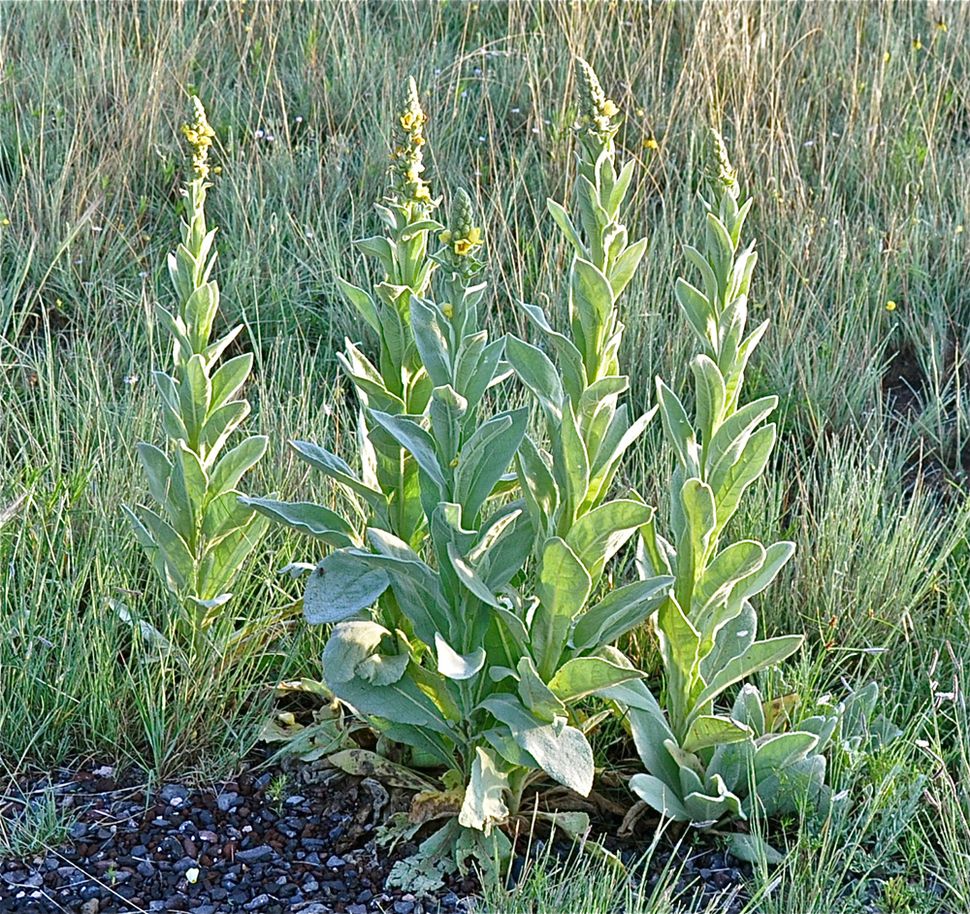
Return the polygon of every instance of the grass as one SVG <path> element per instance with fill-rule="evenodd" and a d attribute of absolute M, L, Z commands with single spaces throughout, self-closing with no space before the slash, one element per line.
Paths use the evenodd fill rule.
<path fill-rule="evenodd" d="M 970 811 L 960 786 L 970 775 L 964 677 L 969 658 L 968 530 L 970 273 L 965 222 L 970 218 L 970 9 L 961 4 L 701 3 L 696 4 L 348 2 L 313 4 L 9 4 L 0 30 L 0 449 L 0 758 L 10 771 L 41 769 L 85 758 L 116 758 L 158 775 L 229 771 L 253 743 L 280 679 L 318 676 L 321 635 L 301 625 L 291 605 L 297 590 L 275 571 L 290 561 L 316 558 L 309 543 L 274 530 L 248 565 L 235 611 L 257 633 L 231 664 L 185 670 L 147 661 L 110 604 L 121 599 L 161 626 L 166 603 L 119 511 L 145 495 L 132 448 L 158 428 L 149 371 L 165 357 L 150 306 L 170 300 L 163 260 L 177 233 L 178 126 L 190 89 L 201 94 L 216 129 L 221 174 L 210 196 L 226 322 L 246 324 L 244 345 L 256 353 L 252 430 L 269 434 L 272 447 L 249 488 L 324 501 L 329 495 L 286 453 L 285 439 L 300 436 L 351 453 L 353 422 L 332 354 L 344 335 L 360 336 L 336 290 L 335 272 L 363 282 L 363 264 L 348 242 L 368 232 L 386 158 L 384 128 L 406 74 L 427 90 L 432 180 L 474 189 L 488 232 L 494 292 L 487 321 L 495 331 L 518 326 L 514 299 L 540 300 L 562 316 L 567 253 L 543 212 L 545 196 L 564 197 L 571 182 L 572 54 L 587 55 L 628 116 L 619 141 L 639 162 L 633 228 L 651 239 L 646 265 L 626 298 L 624 357 L 639 407 L 646 407 L 655 373 L 682 386 L 689 347 L 669 290 L 682 265 L 680 244 L 699 229 L 695 199 L 702 130 L 711 104 L 723 110 L 735 164 L 756 201 L 752 226 L 761 254 L 754 295 L 755 317 L 773 320 L 751 373 L 750 397 L 776 390 L 782 398 L 782 442 L 767 480 L 733 524 L 740 535 L 789 537 L 799 544 L 791 570 L 760 601 L 768 632 L 806 631 L 806 654 L 762 685 L 815 697 L 873 677 L 884 683 L 884 708 L 908 733 L 874 771 L 842 773 L 853 811 L 822 822 L 793 823 L 786 863 L 756 879 L 752 911 L 859 909 L 870 903 L 885 912 L 965 910 L 970 904 Z M 592 901 L 548 859 L 508 900 L 508 910 L 667 910 L 668 899 L 633 899 L 628 886 L 588 860 Z M 622 483 L 660 499 L 670 460 L 655 428 L 625 468 Z M 633 643 L 649 664 L 651 639 L 639 632 Z"/>

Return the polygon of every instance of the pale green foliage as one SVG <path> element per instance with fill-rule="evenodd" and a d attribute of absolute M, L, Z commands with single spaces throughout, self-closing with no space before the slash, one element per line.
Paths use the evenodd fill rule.
<path fill-rule="evenodd" d="M 675 584 L 653 617 L 665 674 L 665 711 L 641 681 L 621 687 L 611 694 L 628 706 L 632 731 L 647 773 L 633 776 L 630 787 L 645 802 L 669 818 L 708 825 L 724 818 L 748 818 L 755 807 L 766 815 L 793 810 L 800 801 L 817 803 L 823 796 L 826 748 L 840 724 L 842 708 L 801 721 L 796 728 L 777 733 L 773 724 L 790 722 L 764 703 L 756 688 L 744 685 L 729 715 L 716 712 L 714 702 L 729 687 L 790 656 L 803 643 L 800 635 L 756 641 L 758 621 L 751 599 L 766 588 L 795 551 L 787 541 L 767 547 L 748 539 L 721 546 L 721 536 L 746 489 L 763 474 L 775 440 L 775 426 L 763 423 L 778 403 L 773 395 L 740 406 L 744 369 L 768 322 L 746 335 L 748 289 L 756 256 L 752 247 L 740 250 L 741 232 L 752 201 L 739 205 L 740 191 L 721 136 L 715 131 L 704 249 L 686 248 L 687 257 L 700 274 L 700 288 L 680 278 L 674 287 L 678 301 L 703 348 L 691 363 L 695 389 L 693 422 L 675 393 L 658 379 L 658 398 L 665 434 L 676 458 L 671 495 L 671 540 L 663 539 L 652 522 L 644 528 L 638 562 L 643 577 L 671 573 Z"/>
<path fill-rule="evenodd" d="M 167 451 L 148 443 L 139 443 L 138 452 L 156 508 L 143 505 L 134 510 L 125 509 L 140 542 L 169 591 L 178 599 L 182 612 L 177 624 L 181 634 L 192 646 L 222 614 L 221 608 L 232 596 L 230 590 L 246 558 L 261 538 L 268 523 L 239 501 L 238 483 L 263 455 L 268 444 L 265 436 L 250 436 L 226 450 L 229 438 L 251 412 L 249 402 L 239 395 L 250 374 L 254 357 L 247 353 L 220 362 L 222 354 L 243 328 L 239 325 L 214 342 L 210 339 L 219 304 L 219 286 L 210 277 L 216 257 L 214 246 L 215 229 L 207 229 L 205 215 L 208 168 L 206 158 L 213 134 L 198 98 L 194 98 L 196 123 L 183 128 L 192 152 L 193 175 L 186 187 L 186 217 L 182 223 L 182 243 L 169 255 L 168 270 L 178 303 L 174 314 L 159 304 L 156 313 L 172 339 L 172 372 L 152 372 L 160 398 L 162 426 L 170 444 Z M 139 628 L 160 643 L 143 622 Z"/>
<path fill-rule="evenodd" d="M 359 473 L 335 455 L 309 443 L 291 442 L 297 456 L 324 472 L 345 490 L 365 524 L 350 524 L 323 507 L 305 503 L 285 503 L 270 499 L 251 499 L 246 502 L 263 514 L 337 546 L 359 541 L 362 528 L 372 524 L 418 548 L 424 535 L 424 518 L 420 500 L 417 461 L 368 417 L 368 409 L 392 415 L 423 415 L 427 410 L 432 386 L 411 330 L 411 299 L 425 294 L 440 262 L 428 255 L 428 235 L 443 227 L 431 217 L 439 202 L 431 198 L 428 183 L 422 178 L 425 117 L 413 78 L 408 81 L 404 101 L 396 118 L 386 196 L 376 207 L 385 234 L 359 240 L 356 247 L 379 263 L 382 277 L 369 292 L 339 277 L 337 281 L 346 299 L 378 338 L 378 358 L 369 360 L 359 345 L 348 339 L 338 359 L 353 384 L 362 408 L 358 416 Z M 393 625 L 396 613 L 388 606 L 386 621 Z"/>
<path fill-rule="evenodd" d="M 566 536 L 586 515 L 599 508 L 609 524 L 638 526 L 647 521 L 648 510 L 625 503 L 603 505 L 625 452 L 645 430 L 654 410 L 631 422 L 627 406 L 618 403 L 630 384 L 620 373 L 617 355 L 623 332 L 616 303 L 634 275 L 646 249 L 646 238 L 631 242 L 620 218 L 635 166 L 631 159 L 618 170 L 613 139 L 618 127 L 617 108 L 605 95 L 588 63 L 579 60 L 582 116 L 578 131 L 578 166 L 574 193 L 576 222 L 561 204 L 548 199 L 547 208 L 574 250 L 568 278 L 569 335 L 556 331 L 540 308 L 525 303 L 522 307 L 555 358 L 555 364 L 543 349 L 513 337 L 508 341 L 508 360 L 542 409 L 549 446 L 548 451 L 527 437 L 516 461 L 520 484 L 534 524 L 549 536 Z"/>
<path fill-rule="evenodd" d="M 350 524 L 322 508 L 250 500 L 258 509 L 338 547 L 310 574 L 303 607 L 310 622 L 335 624 L 323 655 L 325 680 L 336 696 L 370 719 L 388 738 L 411 747 L 413 757 L 448 769 L 445 795 L 462 797 L 456 816 L 422 846 L 421 859 L 440 860 L 444 847 L 458 864 L 470 854 L 489 867 L 511 849 L 500 827 L 517 814 L 524 788 L 541 773 L 585 796 L 593 785 L 593 753 L 584 730 L 595 723 L 576 708 L 579 700 L 642 675 L 610 644 L 646 619 L 672 581 L 669 577 L 631 584 L 596 600 L 605 565 L 654 513 L 637 496 L 605 501 L 622 455 L 647 421 L 631 424 L 616 400 L 628 386 L 615 361 L 621 330 L 615 304 L 643 252 L 644 242 L 629 246 L 617 215 L 632 173 L 632 162 L 617 176 L 611 136 L 594 140 L 583 125 L 578 192 L 587 242 L 579 241 L 570 277 L 573 342 L 548 328 L 571 381 L 562 383 L 559 369 L 538 349 L 511 337 L 491 341 L 479 325 L 479 307 L 485 293 L 476 252 L 482 241 L 467 193 L 458 192 L 434 258 L 440 280 L 434 299 L 403 283 L 378 287 L 393 293 L 374 329 L 406 319 L 416 367 L 401 378 L 401 397 L 391 397 L 381 374 L 353 349 L 346 365 L 363 395 L 362 423 L 375 456 L 359 476 L 342 460 L 311 445 L 297 444 L 297 451 L 352 495 L 374 507 L 364 546 Z M 525 437 L 529 408 L 489 411 L 485 393 L 510 375 L 503 360 L 505 352 L 547 415 L 554 455 L 544 455 Z M 396 456 L 396 467 L 411 466 L 416 487 L 405 492 L 366 468 Z M 381 509 L 387 492 L 404 494 L 423 514 L 421 523 Z M 390 272 L 397 241 L 370 242 Z M 374 299 L 355 289 L 364 311 Z M 390 360 L 393 378 L 408 360 Z M 547 326 L 540 310 L 528 309 L 540 326 Z M 414 882 L 401 867 L 392 878 Z M 557 502 L 546 519 L 542 500 Z M 424 392 L 408 401 L 405 389 Z M 524 498 L 505 498 L 520 488 Z"/>
<path fill-rule="evenodd" d="M 421 555 L 399 538 L 374 526 L 367 531 L 370 550 L 352 546 L 332 553 L 321 562 L 308 587 L 318 619 L 336 623 L 324 653 L 324 676 L 336 695 L 373 720 L 384 733 L 456 773 L 465 791 L 457 823 L 488 838 L 455 836 L 484 862 L 508 854 L 508 840 L 497 828 L 515 811 L 527 782 L 541 772 L 584 795 L 593 785 L 593 754 L 573 705 L 581 698 L 640 675 L 620 654 L 604 650 L 603 645 L 646 616 L 663 583 L 635 586 L 588 609 L 588 602 L 605 563 L 651 514 L 640 502 L 617 502 L 622 523 L 609 513 L 592 514 L 565 539 L 540 535 L 541 570 L 535 583 L 521 577 L 521 570 L 536 547 L 536 535 L 522 501 L 492 501 L 514 481 L 507 474 L 523 439 L 529 411 L 520 408 L 487 415 L 481 407 L 485 393 L 500 377 L 504 340 L 491 341 L 478 327 L 477 307 L 485 286 L 463 287 L 457 271 L 446 286 L 450 301 L 440 305 L 428 298 L 411 298 L 411 327 L 433 388 L 427 419 L 369 410 L 369 421 L 390 436 L 418 464 L 429 548 Z M 361 617 L 388 586 L 408 632 Z"/>

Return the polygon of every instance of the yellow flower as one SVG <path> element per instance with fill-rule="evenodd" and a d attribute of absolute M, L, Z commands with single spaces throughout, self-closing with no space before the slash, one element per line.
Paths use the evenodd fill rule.
<path fill-rule="evenodd" d="M 921 50 L 923 46 L 920 38 L 915 38 L 912 43 L 913 50 Z"/>
<path fill-rule="evenodd" d="M 607 117 L 613 117 L 618 113 L 618 109 L 614 102 L 610 99 L 605 99 L 605 100 L 600 107 L 601 114 Z"/>
<path fill-rule="evenodd" d="M 948 26 L 945 20 L 941 19 L 936 22 L 935 26 L 938 31 L 943 32 L 948 32 Z"/>
<path fill-rule="evenodd" d="M 1 221 L 0 219 L 0 225 L 7 226 L 11 225 L 9 218 L 4 217 Z"/>
<path fill-rule="evenodd" d="M 465 256 L 472 250 L 474 246 L 470 240 L 466 238 L 462 238 L 455 240 L 453 247 L 455 254 L 461 256 Z"/>
<path fill-rule="evenodd" d="M 659 149 L 659 144 L 655 138 L 651 137 L 648 137 L 644 139 L 642 144 L 644 148 L 649 149 L 654 151 Z"/>
<path fill-rule="evenodd" d="M 886 51 L 883 58 L 885 63 L 889 63 L 891 60 L 891 53 L 888 51 Z"/>
<path fill-rule="evenodd" d="M 482 234 L 480 227 L 471 227 L 467 235 L 467 238 L 471 244 L 476 245 L 481 244 Z"/>
<path fill-rule="evenodd" d="M 205 110 L 201 102 L 197 96 L 193 96 L 193 102 L 195 118 L 192 124 L 182 125 L 182 131 L 191 148 L 192 165 L 196 175 L 196 179 L 205 179 L 210 171 L 207 164 L 208 150 L 211 146 L 215 134 L 208 122 Z"/>
<path fill-rule="evenodd" d="M 412 141 L 413 145 L 418 146 L 424 145 L 425 141 L 424 137 L 420 135 L 416 134 L 412 136 Z"/>
<path fill-rule="evenodd" d="M 896 310 L 897 304 L 895 301 L 890 299 L 886 303 L 885 307 L 887 311 L 891 312 Z"/>

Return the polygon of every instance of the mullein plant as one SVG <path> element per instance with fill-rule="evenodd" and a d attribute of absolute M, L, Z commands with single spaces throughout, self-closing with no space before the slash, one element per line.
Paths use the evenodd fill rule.
<path fill-rule="evenodd" d="M 206 227 L 205 206 L 210 169 L 208 155 L 214 136 L 200 99 L 193 97 L 194 121 L 181 129 L 191 152 L 191 173 L 185 187 L 185 210 L 179 246 L 168 257 L 168 268 L 177 303 L 172 312 L 158 304 L 155 311 L 171 338 L 171 370 L 152 372 L 160 398 L 162 427 L 169 443 L 166 450 L 144 441 L 136 446 L 155 506 L 139 505 L 135 510 L 125 509 L 137 537 L 178 606 L 175 628 L 181 647 L 199 651 L 212 643 L 214 633 L 224 634 L 225 606 L 240 570 L 266 529 L 267 521 L 240 502 L 237 487 L 244 475 L 262 458 L 268 444 L 265 435 L 249 436 L 227 449 L 230 438 L 250 413 L 250 404 L 240 394 L 250 374 L 254 358 L 250 352 L 222 361 L 222 355 L 243 329 L 241 324 L 213 342 L 212 332 L 219 305 L 219 287 L 211 277 L 215 259 L 215 229 Z M 166 642 L 160 632 L 155 632 L 155 643 Z M 140 622 L 142 633 L 151 633 L 146 623 Z"/>
<path fill-rule="evenodd" d="M 632 175 L 632 164 L 615 171 L 616 110 L 584 64 L 587 84 L 578 193 L 584 236 L 572 230 L 576 252 L 570 275 L 570 336 L 555 333 L 539 310 L 527 307 L 564 367 L 558 368 L 541 350 L 510 338 L 490 341 L 479 323 L 482 236 L 466 193 L 458 192 L 431 262 L 436 271 L 435 294 L 394 282 L 392 302 L 408 304 L 384 315 L 406 317 L 409 333 L 395 329 L 392 338 L 413 341 L 412 362 L 395 356 L 364 372 L 356 355 L 345 362 L 363 395 L 361 448 L 363 465 L 377 468 L 382 454 L 414 469 L 415 490 L 408 492 L 423 517 L 402 525 L 391 507 L 399 477 L 382 482 L 378 468 L 357 475 L 337 456 L 302 445 L 302 454 L 344 488 L 370 501 L 365 534 L 323 507 L 300 505 L 301 517 L 261 499 L 248 503 L 297 528 L 316 510 L 317 535 L 336 547 L 310 575 L 303 600 L 307 619 L 334 626 L 323 657 L 324 681 L 336 696 L 371 722 L 387 742 L 408 747 L 411 764 L 434 762 L 444 773 L 434 797 L 415 798 L 413 822 L 444 818 L 413 861 L 400 865 L 395 880 L 432 879 L 475 856 L 489 870 L 512 851 L 504 829 L 513 827 L 528 786 L 547 777 L 585 796 L 593 786 L 594 764 L 587 733 L 599 718 L 586 715 L 581 700 L 642 676 L 611 644 L 649 615 L 671 583 L 669 575 L 630 585 L 597 598 L 598 584 L 610 559 L 653 515 L 637 496 L 608 502 L 608 491 L 624 451 L 643 429 L 649 416 L 632 423 L 618 401 L 628 383 L 618 372 L 616 354 L 622 331 L 615 304 L 643 254 L 644 242 L 629 244 L 618 214 Z M 516 371 L 546 413 L 553 453 L 545 455 L 525 437 L 529 408 L 489 411 L 485 393 L 510 373 L 502 356 L 507 351 Z M 384 377 L 406 364 L 398 389 L 408 396 L 389 397 Z M 364 313 L 379 299 L 350 288 L 348 295 Z M 418 209 L 416 226 L 399 237 L 430 231 L 427 211 Z M 372 244 L 391 266 L 395 244 Z M 424 122 L 411 117 L 412 103 L 399 122 L 404 129 Z M 582 827 L 581 816 L 559 817 L 559 824 Z"/>
<path fill-rule="evenodd" d="M 427 117 L 421 105 L 414 78 L 407 83 L 402 106 L 394 120 L 387 189 L 382 201 L 375 206 L 385 234 L 360 239 L 355 246 L 378 262 L 382 277 L 369 292 L 337 276 L 341 293 L 377 336 L 377 357 L 369 360 L 359 345 L 348 340 L 338 359 L 355 388 L 360 405 L 357 427 L 359 470 L 314 442 L 291 441 L 295 454 L 334 481 L 355 509 L 355 516 L 346 520 L 322 505 L 265 498 L 248 499 L 246 503 L 261 513 L 334 547 L 362 544 L 362 530 L 371 525 L 397 536 L 416 549 L 426 533 L 419 488 L 419 467 L 414 458 L 368 416 L 371 409 L 393 415 L 424 416 L 428 409 L 432 385 L 417 348 L 411 326 L 411 306 L 414 299 L 426 293 L 441 259 L 428 254 L 429 235 L 444 228 L 432 218 L 441 201 L 432 197 L 428 181 L 424 178 Z M 313 625 L 333 621 L 318 599 L 319 586 L 312 576 L 306 588 L 303 604 L 305 616 Z M 387 624 L 402 623 L 390 594 L 381 601 Z"/>
<path fill-rule="evenodd" d="M 427 428 L 420 417 L 368 410 L 369 421 L 396 441 L 419 465 L 421 499 L 429 534 L 422 554 L 388 531 L 372 526 L 367 532 L 368 548 L 349 547 L 330 554 L 311 578 L 329 620 L 335 623 L 323 655 L 324 680 L 337 697 L 367 717 L 388 740 L 408 746 L 443 769 L 442 789 L 416 798 L 412 821 L 444 820 L 421 846 L 417 858 L 399 866 L 391 878 L 404 884 L 462 866 L 470 856 L 489 869 L 509 857 L 511 844 L 503 828 L 519 815 L 525 791 L 538 777 L 548 777 L 585 796 L 591 790 L 594 772 L 593 753 L 585 733 L 594 723 L 577 706 L 583 698 L 641 676 L 610 644 L 630 616 L 626 602 L 614 597 L 591 603 L 594 581 L 623 539 L 636 531 L 603 518 L 584 527 L 570 541 L 539 531 L 541 565 L 534 581 L 522 572 L 536 548 L 537 531 L 522 500 L 501 499 L 515 478 L 509 473 L 524 437 L 529 410 L 523 407 L 487 413 L 484 395 L 503 375 L 502 353 L 506 340 L 488 341 L 487 331 L 478 329 L 477 306 L 483 294 L 474 255 L 482 234 L 471 219 L 468 197 L 459 192 L 437 259 L 441 276 L 439 299 L 412 297 L 410 315 L 413 335 L 432 385 Z M 368 611 L 388 589 L 408 626 L 391 630 Z M 661 597 L 671 578 L 659 578 L 638 602 Z"/>
<path fill-rule="evenodd" d="M 672 581 L 666 575 L 596 598 L 596 585 L 613 555 L 653 514 L 638 498 L 606 502 L 606 490 L 632 432 L 625 411 L 615 405 L 627 382 L 615 374 L 615 359 L 561 337 L 575 356 L 573 379 L 564 385 L 554 364 L 537 347 L 524 347 L 517 371 L 562 414 L 572 415 L 561 451 L 572 462 L 565 475 L 552 477 L 556 457 L 538 459 L 563 496 L 546 519 L 533 494 L 546 485 L 521 459 L 529 409 L 488 409 L 486 392 L 509 374 L 502 354 L 513 339 L 490 340 L 479 324 L 482 235 L 467 195 L 458 191 L 434 255 L 434 295 L 408 292 L 408 323 L 419 365 L 411 376 L 425 378 L 428 392 L 415 409 L 376 394 L 377 373 L 367 388 L 362 423 L 390 454 L 390 442 L 416 470 L 423 536 L 408 542 L 415 525 L 395 529 L 378 510 L 371 514 L 364 537 L 357 538 L 349 521 L 329 522 L 334 550 L 310 574 L 303 603 L 308 620 L 334 625 L 322 659 L 326 686 L 383 734 L 382 743 L 408 747 L 411 764 L 434 762 L 442 771 L 439 791 L 414 799 L 413 823 L 442 818 L 440 826 L 421 846 L 418 859 L 396 871 L 393 878 L 408 883 L 422 868 L 437 875 L 474 857 L 488 869 L 511 854 L 507 831 L 518 821 L 527 787 L 544 777 L 584 795 L 591 790 L 595 764 L 586 732 L 598 722 L 583 711 L 582 699 L 642 675 L 611 644 L 650 613 Z M 614 303 L 626 282 L 619 280 L 594 299 L 575 278 L 577 316 L 582 311 L 600 348 L 615 352 L 619 330 Z M 595 193 L 622 200 L 612 158 L 613 121 L 590 124 L 601 131 Z M 612 203 L 589 247 L 622 257 L 626 239 Z M 368 483 L 332 454 L 316 461 L 336 482 L 357 492 Z M 584 258 L 573 271 L 608 278 Z M 581 827 L 580 817 L 558 817 L 557 821 Z M 593 254 L 611 272 L 610 261 Z"/>
<path fill-rule="evenodd" d="M 641 680 L 621 685 L 608 693 L 627 707 L 635 744 L 647 771 L 631 778 L 632 791 L 661 815 L 698 826 L 790 811 L 823 798 L 826 761 L 823 752 L 833 740 L 851 736 L 841 725 L 847 706 L 831 706 L 792 725 L 789 702 L 765 702 L 754 685 L 745 684 L 730 711 L 719 711 L 714 703 L 732 686 L 792 655 L 803 644 L 801 634 L 757 641 L 758 617 L 751 599 L 766 589 L 793 554 L 794 544 L 784 541 L 766 547 L 751 539 L 724 544 L 721 538 L 745 491 L 763 475 L 776 439 L 776 427 L 766 421 L 778 404 L 777 396 L 766 396 L 741 405 L 744 371 L 768 325 L 766 321 L 747 333 L 748 293 L 756 256 L 752 245 L 741 249 L 742 229 L 752 201 L 744 201 L 720 133 L 712 132 L 711 174 L 705 196 L 706 226 L 703 250 L 688 246 L 685 254 L 700 276 L 699 288 L 682 278 L 676 281 L 675 296 L 702 349 L 693 359 L 694 417 L 692 421 L 677 395 L 658 378 L 657 391 L 664 433 L 677 462 L 671 481 L 670 539 L 663 538 L 652 521 L 643 528 L 637 562 L 643 578 L 670 575 L 674 583 L 652 617 L 663 665 L 665 710 Z M 854 706 L 871 708 L 871 687 Z"/>
<path fill-rule="evenodd" d="M 643 527 L 652 521 L 654 510 L 634 491 L 621 498 L 608 499 L 624 454 L 644 432 L 657 408 L 631 421 L 628 406 L 619 402 L 630 382 L 620 371 L 618 353 L 624 329 L 617 305 L 647 250 L 645 238 L 631 242 L 621 219 L 634 168 L 632 159 L 618 168 L 615 138 L 621 123 L 616 104 L 606 96 L 593 69 L 579 59 L 580 121 L 577 129 L 578 171 L 574 189 L 576 220 L 558 202 L 547 200 L 548 209 L 574 250 L 568 277 L 568 330 L 558 333 L 538 306 L 522 304 L 553 358 L 541 348 L 511 336 L 507 345 L 508 360 L 540 406 L 549 450 L 525 435 L 515 462 L 523 498 L 535 530 L 536 576 L 541 581 L 581 569 L 590 586 L 587 595 L 596 593 L 608 561 Z M 575 605 L 572 618 L 577 624 L 569 648 L 581 652 L 609 645 L 642 623 L 655 610 L 670 579 L 664 573 L 614 589 L 599 605 L 607 614 L 592 613 L 580 622 L 585 606 L 582 600 Z M 550 676 L 560 658 L 547 652 L 539 666 L 540 675 Z M 628 666 L 629 662 L 615 650 L 610 660 Z"/>

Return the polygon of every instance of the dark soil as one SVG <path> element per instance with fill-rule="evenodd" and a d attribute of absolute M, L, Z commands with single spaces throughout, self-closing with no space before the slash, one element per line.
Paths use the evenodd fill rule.
<path fill-rule="evenodd" d="M 0 860 L 0 913 L 120 914 L 124 912 L 185 912 L 189 914 L 290 914 L 420 914 L 466 912 L 477 908 L 475 878 L 458 878 L 433 897 L 420 897 L 385 886 L 393 862 L 415 850 L 413 842 L 389 851 L 377 843 L 375 831 L 392 813 L 408 809 L 411 795 L 368 778 L 352 777 L 315 763 L 291 769 L 247 773 L 211 789 L 170 782 L 151 792 L 132 777 L 118 777 L 110 766 L 58 774 L 18 786 L 24 798 L 53 787 L 59 807 L 72 821 L 69 844 L 23 860 Z M 710 847 L 681 853 L 682 885 L 687 897 L 710 898 L 725 890 L 738 889 L 735 903 L 723 908 L 726 914 L 743 906 L 742 884 L 751 870 Z M 629 863 L 645 849 L 642 841 L 612 839 L 605 840 Z M 573 848 L 557 841 L 553 853 L 566 857 Z M 0 815 L 10 815 L 23 804 L 11 803 L 5 811 L 0 797 Z M 523 871 L 521 856 L 512 865 L 513 880 Z M 659 854 L 653 864 L 658 870 L 666 860 Z"/>
<path fill-rule="evenodd" d="M 380 911 L 409 914 L 466 910 L 474 882 L 445 891 L 433 902 L 383 888 L 392 864 L 407 847 L 392 856 L 376 845 L 374 831 L 388 814 L 408 807 L 409 795 L 371 781 L 308 765 L 283 779 L 278 771 L 243 775 L 214 789 L 197 789 L 173 782 L 150 794 L 143 786 L 116 780 L 111 767 L 65 774 L 53 782 L 60 806 L 76 816 L 69 845 L 24 861 L 0 860 L 0 912 L 69 912 L 73 914 L 111 914 L 115 912 L 190 912 L 196 914 L 235 912 L 323 914 L 363 914 Z M 21 785 L 26 794 L 34 785 Z"/>

